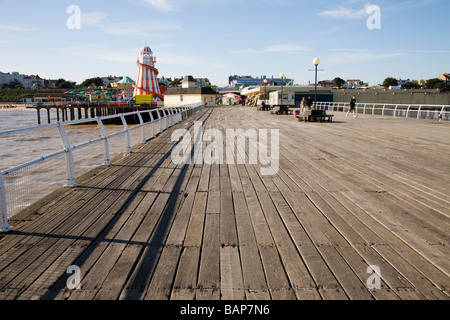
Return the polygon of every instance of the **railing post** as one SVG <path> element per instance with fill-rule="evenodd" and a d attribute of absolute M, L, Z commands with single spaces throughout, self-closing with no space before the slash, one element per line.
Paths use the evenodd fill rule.
<path fill-rule="evenodd" d="M 156 137 L 155 128 L 155 121 L 151 110 L 150 109 L 149 114 L 151 120 L 152 126 L 152 136 L 153 138 Z"/>
<path fill-rule="evenodd" d="M 168 114 L 169 114 L 168 110 L 164 109 L 162 109 L 164 121 L 164 129 L 165 131 L 168 127 Z"/>
<path fill-rule="evenodd" d="M 409 117 L 409 113 L 411 105 L 410 106 L 409 104 L 407 109 L 405 118 L 408 118 Z"/>
<path fill-rule="evenodd" d="M 124 128 L 124 129 L 126 132 L 126 152 L 129 153 L 131 152 L 131 146 L 129 130 L 128 125 L 125 118 L 123 114 L 121 114 L 120 117 L 122 121 Z"/>
<path fill-rule="evenodd" d="M 169 119 L 170 121 L 169 122 L 171 127 L 173 124 L 173 111 L 172 113 L 173 109 L 171 108 L 167 110 L 169 114 Z"/>
<path fill-rule="evenodd" d="M 160 134 L 163 130 L 162 127 L 162 121 L 163 117 L 161 115 L 160 110 L 162 113 L 162 110 L 160 109 L 157 110 L 158 115 L 158 119 L 160 127 L 160 132 L 159 130 Z"/>
<path fill-rule="evenodd" d="M 417 114 L 417 119 L 420 119 L 421 107 L 422 107 L 420 104 Z"/>
<path fill-rule="evenodd" d="M 3 232 L 8 232 L 13 229 L 12 228 L 8 223 L 7 207 L 6 196 L 6 192 L 3 180 L 3 176 L 0 172 L 0 232 L 5 233 Z"/>
<path fill-rule="evenodd" d="M 396 117 L 396 113 L 397 111 L 398 105 L 396 105 L 394 110 L 393 117 Z"/>
<path fill-rule="evenodd" d="M 137 114 L 140 122 L 140 124 L 142 127 L 142 143 L 145 143 L 146 142 L 146 138 L 145 127 L 143 119 L 141 115 L 141 113 L 139 110 Z"/>
<path fill-rule="evenodd" d="M 384 113 L 386 104 L 384 104 L 382 110 L 382 116 L 384 116 Z"/>
<path fill-rule="evenodd" d="M 445 113 L 445 106 L 442 106 L 441 112 L 440 113 L 438 117 L 440 122 L 441 121 L 442 121 L 443 118 Z"/>
<path fill-rule="evenodd" d="M 377 104 L 373 104 L 372 111 L 372 115 L 376 114 L 374 113 L 375 111 L 375 105 Z"/>
<path fill-rule="evenodd" d="M 111 164 L 110 158 L 109 143 L 108 136 L 106 132 L 105 128 L 102 121 L 100 117 L 97 117 L 97 122 L 101 131 L 102 137 L 102 138 L 104 141 L 104 165 L 106 166 L 110 166 Z"/>
<path fill-rule="evenodd" d="M 178 106 L 176 109 L 177 111 L 177 119 L 178 119 L 177 123 L 181 122 L 182 120 L 182 112 L 181 107 Z"/>
<path fill-rule="evenodd" d="M 58 125 L 58 129 L 64 148 L 66 155 L 66 183 L 65 187 L 76 187 L 75 178 L 74 166 L 74 162 L 72 150 L 68 137 L 64 128 L 61 122 L 59 122 Z"/>

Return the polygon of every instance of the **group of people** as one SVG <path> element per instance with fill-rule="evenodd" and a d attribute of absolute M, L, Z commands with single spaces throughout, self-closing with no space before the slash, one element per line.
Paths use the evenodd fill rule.
<path fill-rule="evenodd" d="M 301 102 L 301 111 L 303 114 L 307 111 L 305 110 L 312 110 L 313 101 L 312 100 L 309 96 L 307 100 L 304 96 Z"/>
<path fill-rule="evenodd" d="M 304 96 L 301 102 L 301 111 L 303 114 L 307 111 L 305 110 L 312 110 L 313 101 L 312 100 L 309 96 L 307 100 Z M 353 96 L 350 102 L 350 107 L 347 113 L 346 114 L 346 118 L 352 112 L 355 119 L 357 118 L 356 111 L 356 96 Z"/>

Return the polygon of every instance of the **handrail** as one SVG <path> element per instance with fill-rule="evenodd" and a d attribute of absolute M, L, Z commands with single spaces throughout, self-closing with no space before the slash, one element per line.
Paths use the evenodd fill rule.
<path fill-rule="evenodd" d="M 442 121 L 450 121 L 450 105 L 417 104 L 399 104 L 377 103 L 364 102 L 362 103 L 356 103 L 355 113 L 366 114 L 399 117 L 407 118 L 426 119 L 432 119 Z M 350 102 L 317 102 L 316 107 L 325 109 L 331 111 L 340 111 L 345 112 L 349 110 L 350 106 Z"/>
<path fill-rule="evenodd" d="M 73 150 L 89 145 L 95 142 L 103 141 L 104 145 L 103 155 L 103 165 L 111 165 L 110 145 L 111 143 L 110 138 L 124 133 L 126 136 L 124 152 L 129 153 L 132 147 L 130 136 L 130 131 L 140 128 L 142 128 L 140 142 L 145 143 L 147 139 L 145 130 L 145 126 L 152 124 L 152 138 L 156 136 L 155 125 L 159 121 L 159 133 L 179 122 L 203 108 L 204 104 L 198 104 L 186 105 L 178 107 L 164 107 L 152 109 L 135 111 L 127 113 L 113 115 L 94 118 L 75 120 L 5 131 L 0 133 L 0 138 L 19 133 L 26 133 L 39 131 L 48 128 L 57 128 L 63 145 L 63 149 L 43 156 L 0 172 L 0 232 L 7 232 L 12 229 L 8 221 L 8 214 L 7 191 L 7 185 L 2 177 L 15 172 L 65 153 L 66 175 L 66 182 L 65 187 L 76 187 L 75 164 Z M 65 126 L 96 122 L 100 130 L 101 137 L 72 145 L 64 128 Z M 107 134 L 104 124 L 104 120 L 110 120 L 113 119 L 120 119 L 123 125 L 123 129 L 109 134 Z M 125 117 L 137 115 L 140 123 L 130 127 Z M 149 115 L 150 121 L 144 122 L 143 114 Z M 181 117 L 174 118 L 177 115 L 181 115 Z"/>

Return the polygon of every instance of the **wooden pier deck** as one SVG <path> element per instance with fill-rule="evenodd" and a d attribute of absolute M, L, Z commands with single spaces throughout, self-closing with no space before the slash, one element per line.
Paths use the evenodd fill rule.
<path fill-rule="evenodd" d="M 291 116 L 279 116 L 249 108 L 206 108 L 134 150 L 131 154 L 79 183 L 77 188 L 61 190 L 26 220 L 16 224 L 13 231 L 0 240 L 0 299 L 65 299 L 74 300 L 153 299 L 212 300 L 221 299 L 328 300 L 355 299 L 405 300 L 450 299 L 450 287 L 450 192 L 450 123 L 444 122 L 361 115 L 356 120 L 336 112 L 334 123 L 299 123 Z M 174 129 L 187 128 L 192 131 L 195 119 L 202 121 L 204 129 L 266 129 L 280 129 L 280 163 L 278 173 L 268 176 L 260 175 L 260 164 L 174 164 L 170 156 L 175 143 L 170 138 Z M 80 268 L 81 290 L 69 290 L 67 268 L 73 264 Z M 380 267 L 381 288 L 369 290 L 366 282 L 373 274 L 366 271 L 371 264 Z"/>

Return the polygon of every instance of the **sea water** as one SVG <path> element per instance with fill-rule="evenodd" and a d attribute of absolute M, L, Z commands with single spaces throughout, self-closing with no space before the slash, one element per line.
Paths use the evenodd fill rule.
<path fill-rule="evenodd" d="M 63 143 L 57 127 L 46 128 L 45 125 L 38 126 L 36 110 L 28 109 L 0 109 L 0 132 L 30 127 L 39 127 L 39 129 L 4 135 L 0 135 L 0 172 L 35 160 L 63 149 Z M 19 171 L 3 176 L 7 194 L 8 210 L 8 217 L 27 207 L 44 196 L 63 186 L 67 179 L 65 153 L 56 157 L 32 166 L 27 167 L 23 172 Z M 77 177 L 102 164 L 104 159 L 104 152 L 103 143 L 100 141 L 93 144 L 78 148 L 73 150 L 75 171 Z M 64 128 L 72 146 L 101 137 L 101 130 L 94 120 L 93 123 L 77 125 L 65 125 Z M 125 139 L 120 135 L 110 139 L 111 158 L 125 151 Z M 118 125 L 109 125 L 105 127 L 108 134 L 122 130 L 124 126 Z M 51 119 L 56 119 L 56 112 L 51 112 Z M 45 115 L 42 123 L 48 119 Z"/>

